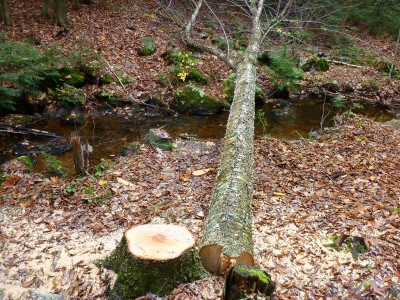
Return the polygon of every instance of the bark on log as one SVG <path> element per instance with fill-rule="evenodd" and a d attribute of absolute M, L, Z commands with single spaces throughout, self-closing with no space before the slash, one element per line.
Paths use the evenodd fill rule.
<path fill-rule="evenodd" d="M 228 120 L 221 160 L 209 210 L 206 220 L 200 245 L 200 255 L 204 268 L 213 273 L 223 273 L 235 263 L 254 266 L 252 233 L 251 206 L 253 189 L 252 185 L 253 179 L 253 164 L 254 160 L 253 149 L 256 73 L 257 57 L 259 50 L 261 36 L 260 17 L 264 1 L 259 1 L 257 8 L 253 8 L 253 23 L 252 36 L 241 63 L 238 65 L 235 92 Z"/>
<path fill-rule="evenodd" d="M 340 61 L 330 59 L 326 59 L 327 62 L 339 65 L 348 66 L 354 68 L 366 69 L 369 67 L 358 65 L 356 65 Z"/>
<path fill-rule="evenodd" d="M 184 227 L 176 225 L 166 224 L 148 224 L 135 227 L 127 231 L 118 246 L 109 257 L 102 262 L 103 266 L 116 272 L 118 276 L 110 297 L 112 299 L 133 299 L 143 295 L 148 292 L 162 296 L 168 295 L 179 283 L 192 281 L 203 278 L 209 274 L 202 267 L 197 251 L 194 247 L 194 240 L 190 232 Z"/>

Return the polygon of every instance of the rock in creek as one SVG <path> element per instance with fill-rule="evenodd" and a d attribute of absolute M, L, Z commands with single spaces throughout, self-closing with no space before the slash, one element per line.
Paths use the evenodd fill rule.
<path fill-rule="evenodd" d="M 173 148 L 173 140 L 171 136 L 165 131 L 161 129 L 150 129 L 145 136 L 145 140 L 154 148 L 159 148 L 165 150 L 172 150 Z"/>

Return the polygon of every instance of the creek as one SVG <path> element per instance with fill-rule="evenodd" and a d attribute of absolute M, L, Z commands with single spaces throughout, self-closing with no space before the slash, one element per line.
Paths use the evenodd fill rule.
<path fill-rule="evenodd" d="M 147 131 L 151 128 L 161 127 L 174 137 L 184 133 L 200 139 L 218 139 L 223 138 L 229 112 L 225 112 L 215 115 L 199 116 L 180 114 L 176 116 L 164 116 L 152 111 L 142 110 L 138 111 L 126 106 L 118 115 L 108 115 L 100 112 L 87 115 L 85 124 L 81 126 L 66 125 L 57 118 L 50 117 L 45 124 L 37 125 L 33 128 L 51 132 L 65 138 L 69 137 L 72 131 L 77 130 L 82 138 L 86 138 L 95 149 L 89 158 L 91 167 L 98 164 L 102 158 L 109 158 L 120 154 L 124 145 L 128 145 L 134 142 L 140 142 Z M 277 102 L 264 104 L 256 107 L 257 117 L 255 132 L 257 137 L 268 134 L 273 137 L 283 139 L 301 139 L 309 137 L 309 133 L 320 129 L 322 116 L 324 115 L 324 127 L 333 126 L 333 117 L 340 111 L 327 102 L 320 99 L 308 99 L 291 99 L 290 102 L 282 100 Z M 18 146 L 27 145 L 32 148 L 44 143 L 44 139 L 15 136 L 0 137 L 0 158 L 2 162 L 15 157 Z M 365 106 L 363 110 L 354 111 L 383 122 L 390 120 L 394 117 L 380 108 L 372 106 Z M 74 171 L 72 151 L 68 151 L 58 157 L 64 167 L 68 169 L 70 174 Z M 44 162 L 42 157 L 38 156 L 35 171 L 44 171 Z M 262 127 L 261 120 L 266 121 L 266 127 Z"/>

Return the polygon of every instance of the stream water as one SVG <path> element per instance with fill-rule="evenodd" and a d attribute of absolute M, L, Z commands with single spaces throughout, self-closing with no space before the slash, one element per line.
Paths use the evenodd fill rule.
<path fill-rule="evenodd" d="M 124 116 L 105 115 L 99 114 L 92 116 L 87 116 L 85 125 L 76 127 L 66 125 L 56 118 L 49 118 L 45 124 L 38 125 L 34 128 L 51 132 L 63 137 L 69 137 L 72 131 L 76 129 L 82 137 L 86 138 L 94 149 L 93 153 L 90 157 L 91 166 L 97 164 L 101 158 L 107 158 L 120 154 L 123 146 L 141 140 L 146 132 L 151 128 L 163 127 L 171 136 L 176 137 L 183 133 L 189 134 L 201 139 L 216 139 L 223 138 L 225 131 L 225 126 L 228 116 L 228 112 L 207 116 L 197 116 L 181 114 L 177 116 L 161 116 L 156 113 L 144 110 L 140 112 L 134 111 L 129 107 L 124 109 Z M 294 100 L 265 104 L 256 108 L 257 115 L 268 124 L 264 127 L 257 121 L 255 132 L 257 136 L 268 134 L 274 137 L 284 139 L 294 139 L 307 138 L 311 131 L 320 129 L 322 116 L 324 116 L 324 127 L 332 125 L 332 118 L 338 111 L 329 103 L 325 103 L 319 99 L 294 99 Z M 24 143 L 32 146 L 43 143 L 43 139 L 34 139 L 15 137 L 0 137 L 0 158 L 2 162 L 15 156 L 15 147 L 19 144 Z M 361 111 L 356 111 L 379 121 L 388 121 L 393 117 L 381 109 L 374 107 L 366 107 Z M 73 161 L 72 152 L 70 151 L 58 157 L 63 165 L 72 172 L 73 168 Z M 42 171 L 44 167 L 43 161 L 39 158 L 37 162 L 36 171 Z"/>

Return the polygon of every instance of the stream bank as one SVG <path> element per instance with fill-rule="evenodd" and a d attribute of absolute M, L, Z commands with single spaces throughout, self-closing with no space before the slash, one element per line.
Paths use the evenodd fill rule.
<path fill-rule="evenodd" d="M 152 128 L 163 128 L 174 138 L 185 135 L 195 139 L 222 139 L 225 133 L 225 126 L 229 112 L 225 111 L 218 114 L 198 116 L 186 114 L 170 115 L 163 115 L 157 111 L 150 109 L 140 109 L 136 107 L 124 106 L 105 111 L 97 110 L 86 113 L 79 111 L 82 116 L 81 124 L 66 124 L 64 117 L 56 114 L 45 118 L 35 117 L 40 120 L 32 128 L 50 132 L 60 136 L 56 139 L 13 136 L 5 137 L 0 137 L 0 158 L 3 162 L 17 156 L 30 156 L 34 158 L 39 157 L 34 171 L 45 171 L 45 163 L 39 154 L 43 151 L 58 156 L 63 166 L 72 174 L 74 168 L 71 147 L 68 142 L 72 131 L 78 131 L 82 138 L 87 140 L 94 150 L 89 159 L 92 167 L 102 160 L 121 155 L 135 143 L 140 143 L 148 130 Z M 266 135 L 285 140 L 302 139 L 307 139 L 321 130 L 321 119 L 323 128 L 333 126 L 335 114 L 344 112 L 351 107 L 335 108 L 331 102 L 316 98 L 294 98 L 287 100 L 276 99 L 256 107 L 257 114 L 255 135 L 259 137 Z M 393 114 L 377 106 L 366 105 L 363 109 L 353 111 L 384 123 L 394 118 Z"/>

